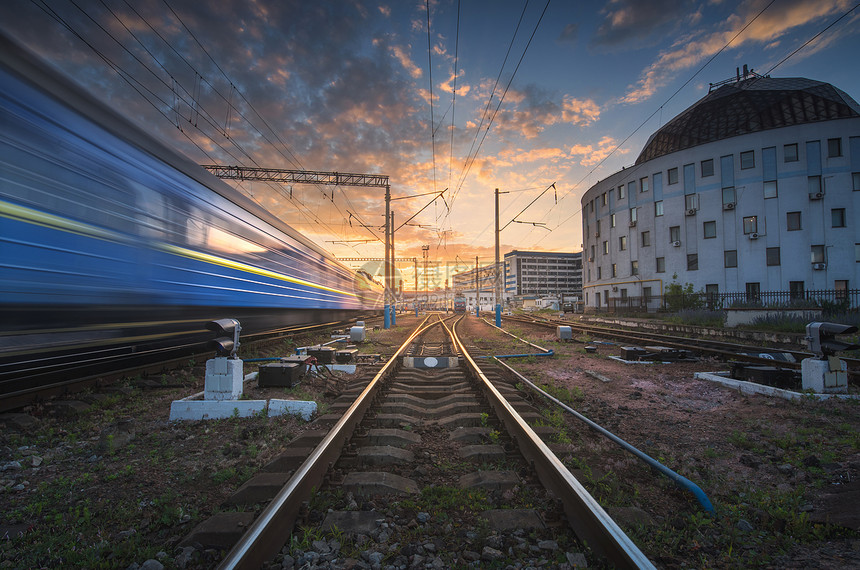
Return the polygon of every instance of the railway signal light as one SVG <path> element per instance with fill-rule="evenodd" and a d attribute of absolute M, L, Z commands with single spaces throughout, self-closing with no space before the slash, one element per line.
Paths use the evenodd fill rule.
<path fill-rule="evenodd" d="M 207 348 L 215 350 L 218 356 L 226 356 L 232 358 L 236 358 L 238 349 L 240 345 L 239 340 L 241 329 L 239 321 L 235 319 L 227 318 L 208 322 L 205 328 L 216 333 L 216 338 L 207 342 Z"/>
<path fill-rule="evenodd" d="M 836 335 L 856 333 L 858 329 L 856 326 L 834 323 L 820 322 L 812 322 L 806 326 L 806 330 L 807 334 L 806 338 L 810 351 L 817 355 L 818 357 L 826 359 L 827 357 L 832 356 L 837 352 L 859 348 L 860 346 L 854 344 L 841 341 L 836 339 Z"/>

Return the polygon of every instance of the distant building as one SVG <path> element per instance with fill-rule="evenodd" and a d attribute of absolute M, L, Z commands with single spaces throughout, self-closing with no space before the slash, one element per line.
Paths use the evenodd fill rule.
<path fill-rule="evenodd" d="M 632 167 L 626 168 L 593 185 L 582 197 L 585 268 L 584 302 L 593 311 L 636 296 L 646 307 L 674 280 L 711 294 L 745 293 L 748 299 L 758 299 L 759 292 L 783 291 L 802 299 L 806 290 L 833 290 L 847 294 L 860 280 L 860 104 L 828 83 L 801 78 L 766 78 L 745 70 L 743 75 L 713 86 L 708 94 L 653 134 Z"/>
<path fill-rule="evenodd" d="M 495 262 L 488 265 L 462 272 L 453 275 L 453 289 L 455 294 L 461 294 L 466 298 L 467 306 L 472 310 L 477 300 L 482 310 L 489 310 L 495 306 Z M 499 262 L 500 278 L 504 280 L 504 264 Z M 506 303 L 506 296 L 502 287 L 503 304 Z M 476 296 L 476 270 L 477 272 L 477 287 L 480 291 Z"/>
<path fill-rule="evenodd" d="M 552 296 L 562 300 L 573 297 L 582 299 L 582 252 L 566 253 L 514 250 L 504 255 L 505 273 L 505 291 L 509 296 L 521 299 L 528 296 L 546 297 Z"/>

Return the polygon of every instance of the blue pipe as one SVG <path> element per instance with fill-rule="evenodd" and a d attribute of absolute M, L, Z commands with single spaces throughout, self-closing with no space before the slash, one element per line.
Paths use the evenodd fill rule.
<path fill-rule="evenodd" d="M 597 431 L 644 461 L 650 466 L 656 469 L 668 477 L 674 482 L 692 493 L 707 513 L 714 514 L 714 508 L 707 496 L 701 488 L 691 481 L 660 463 L 610 432 L 574 410 L 562 402 L 547 393 L 505 363 L 498 361 L 502 365 L 543 396 L 552 401 L 587 424 L 591 428 Z"/>
<path fill-rule="evenodd" d="M 384 321 L 383 328 L 387 330 L 388 329 L 390 328 L 390 306 L 387 302 L 383 307 L 384 317 Z"/>
<path fill-rule="evenodd" d="M 533 356 L 538 356 L 545 357 L 554 355 L 554 351 L 550 350 L 548 352 L 529 354 L 513 354 L 503 355 L 481 356 L 476 357 L 478 358 L 488 359 L 491 358 L 521 358 Z"/>

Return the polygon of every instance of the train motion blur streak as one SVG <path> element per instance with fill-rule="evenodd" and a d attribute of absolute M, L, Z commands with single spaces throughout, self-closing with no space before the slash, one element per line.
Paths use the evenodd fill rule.
<path fill-rule="evenodd" d="M 68 375 L 69 370 L 81 375 L 132 365 L 127 358 L 167 358 L 161 351 L 173 348 L 176 356 L 206 340 L 205 321 L 228 317 L 240 319 L 245 335 L 302 323 L 339 320 L 381 309 L 381 287 L 366 275 L 349 270 L 291 228 L 218 179 L 132 125 L 9 40 L 0 36 L 0 310 L 3 314 L 0 335 L 0 393 L 7 394 Z"/>

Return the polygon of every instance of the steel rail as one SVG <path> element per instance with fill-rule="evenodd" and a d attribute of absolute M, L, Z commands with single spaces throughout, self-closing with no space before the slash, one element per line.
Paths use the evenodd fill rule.
<path fill-rule="evenodd" d="M 489 380 L 466 350 L 455 330 L 459 320 L 451 327 L 455 345 L 462 355 L 468 367 L 479 380 L 484 393 L 508 431 L 517 442 L 519 450 L 525 458 L 533 464 L 543 485 L 561 498 L 570 525 L 579 538 L 588 544 L 598 555 L 604 557 L 616 568 L 655 569 L 650 561 L 570 472 Z"/>
<path fill-rule="evenodd" d="M 738 351 L 744 350 L 761 353 L 769 351 L 789 354 L 799 359 L 816 357 L 811 353 L 807 353 L 794 350 L 780 349 L 766 349 L 759 347 L 699 339 L 695 339 L 652 333 L 580 324 L 563 321 L 552 322 L 509 317 L 504 318 L 517 322 L 536 325 L 547 328 L 553 328 L 558 325 L 568 326 L 579 331 L 586 332 L 599 336 L 620 339 L 631 342 L 659 342 L 664 346 L 689 350 L 693 350 L 697 352 L 721 356 L 729 359 L 780 368 L 796 370 L 801 370 L 801 362 L 781 361 Z M 852 368 L 858 363 L 857 359 L 841 357 L 841 359 L 849 363 L 848 376 L 860 376 L 860 371 Z"/>
<path fill-rule="evenodd" d="M 220 569 L 245 569 L 258 568 L 277 554 L 290 535 L 302 503 L 308 499 L 313 489 L 319 486 L 330 466 L 335 463 L 341 452 L 344 444 L 352 435 L 357 425 L 361 422 L 376 396 L 384 378 L 393 370 L 399 357 L 420 334 L 439 322 L 424 325 L 431 316 L 428 315 L 375 376 L 326 436 L 314 449 L 281 490 L 255 520 L 244 535 L 233 547 L 219 565 Z"/>

